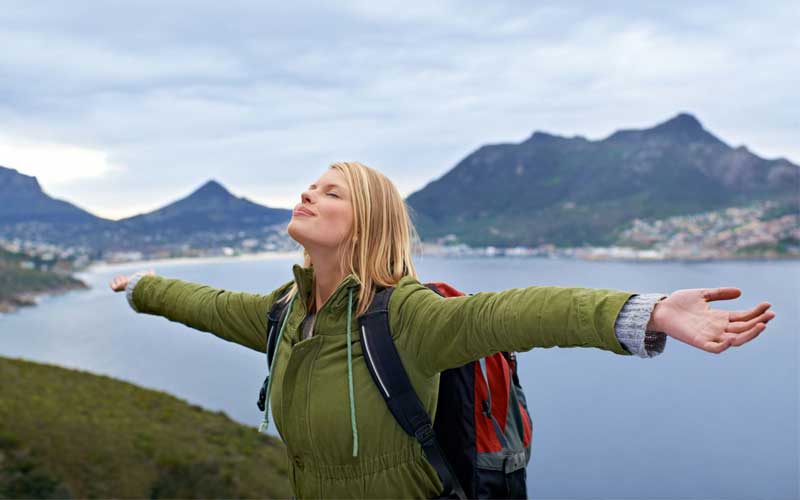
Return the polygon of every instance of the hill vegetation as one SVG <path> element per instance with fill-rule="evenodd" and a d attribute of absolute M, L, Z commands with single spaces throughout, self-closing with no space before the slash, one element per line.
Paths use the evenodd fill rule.
<path fill-rule="evenodd" d="M 284 445 L 279 440 L 233 421 L 221 412 L 211 412 L 162 392 L 146 389 L 108 377 L 50 365 L 0 357 L 0 498 L 285 498 L 291 496 Z"/>

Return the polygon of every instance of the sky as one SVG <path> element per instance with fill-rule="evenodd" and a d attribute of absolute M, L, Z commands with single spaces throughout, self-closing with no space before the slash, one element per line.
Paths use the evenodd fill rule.
<path fill-rule="evenodd" d="M 599 140 L 619 129 L 648 128 L 685 111 L 696 116 L 705 128 L 733 147 L 744 145 L 760 157 L 800 160 L 800 2 L 793 0 L 767 2 L 745 1 L 596 2 L 412 1 L 260 2 L 182 0 L 166 2 L 3 1 L 0 20 L 0 165 L 37 177 L 45 192 L 104 217 L 117 219 L 153 210 L 187 195 L 212 178 L 235 194 L 272 207 L 294 207 L 301 192 L 334 161 L 357 160 L 387 174 L 405 197 L 446 173 L 483 144 L 523 142 L 535 131 Z"/>

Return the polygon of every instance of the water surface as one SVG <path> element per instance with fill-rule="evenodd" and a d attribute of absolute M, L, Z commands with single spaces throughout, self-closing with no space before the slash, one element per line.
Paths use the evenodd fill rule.
<path fill-rule="evenodd" d="M 756 261 L 681 263 L 590 262 L 566 259 L 450 259 L 426 257 L 415 260 L 422 281 L 446 281 L 467 293 L 540 285 L 610 288 L 635 292 L 669 292 L 683 288 L 737 286 L 744 292 L 739 299 L 712 303 L 713 307 L 731 310 L 748 308 L 767 300 L 778 315 L 755 341 L 715 356 L 668 338 L 664 354 L 652 359 L 640 359 L 589 348 L 537 349 L 520 355 L 521 376 L 533 418 L 533 457 L 527 471 L 531 498 L 678 498 L 705 499 L 800 498 L 799 369 L 800 261 Z M 257 426 L 263 417 L 254 404 L 266 369 L 265 355 L 155 316 L 133 313 L 122 294 L 111 292 L 107 284 L 114 275 L 152 266 L 159 274 L 232 290 L 265 293 L 292 278 L 291 265 L 301 259 L 286 256 L 271 259 L 176 262 L 97 268 L 80 276 L 93 288 L 44 299 L 39 306 L 0 317 L 0 355 L 52 363 L 104 374 L 168 392 L 209 409 L 223 411 L 241 423 Z"/>

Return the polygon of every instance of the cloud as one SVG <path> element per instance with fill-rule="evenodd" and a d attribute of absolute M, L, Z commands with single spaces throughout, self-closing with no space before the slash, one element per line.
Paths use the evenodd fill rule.
<path fill-rule="evenodd" d="M 29 142 L 0 137 L 0 157 L 5 165 L 11 166 L 22 173 L 35 176 L 42 182 L 52 187 L 95 178 L 100 178 L 123 171 L 123 167 L 110 164 L 108 160 L 108 155 L 101 151 L 66 144 L 38 143 Z"/>
<path fill-rule="evenodd" d="M 100 213 L 121 215 L 120 195 L 134 207 L 159 207 L 214 177 L 240 195 L 274 206 L 292 206 L 302 189 L 332 161 L 357 159 L 386 173 L 406 196 L 444 173 L 481 144 L 524 141 L 534 130 L 599 139 L 620 128 L 644 128 L 686 111 L 695 114 L 708 129 L 732 145 L 745 144 L 757 154 L 800 160 L 797 141 L 800 74 L 790 72 L 800 45 L 794 1 L 786 0 L 766 8 L 754 1 L 652 4 L 623 1 L 602 7 L 593 2 L 535 2 L 296 2 L 278 5 L 247 2 L 137 2 L 133 4 L 82 2 L 10 2 L 0 13 L 0 75 L 0 132 L 36 143 L 68 144 L 105 154 L 108 164 L 128 167 L 109 176 L 71 183 L 61 194 Z M 16 167 L 0 155 L 0 164 Z"/>

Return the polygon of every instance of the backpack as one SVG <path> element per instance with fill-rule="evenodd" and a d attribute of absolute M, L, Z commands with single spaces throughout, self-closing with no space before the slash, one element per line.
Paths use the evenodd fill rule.
<path fill-rule="evenodd" d="M 359 319 L 362 350 L 371 377 L 396 420 L 406 433 L 418 440 L 428 460 L 437 472 L 444 486 L 444 493 L 438 498 L 526 498 L 526 468 L 531 456 L 532 425 L 524 393 L 519 382 L 515 353 L 500 352 L 441 373 L 436 417 L 433 423 L 410 383 L 390 333 L 388 315 L 388 304 L 394 287 L 379 288 L 368 310 Z M 284 320 L 286 305 L 277 300 L 269 312 L 267 346 L 268 367 L 271 367 L 276 345 L 278 326 Z M 465 295 L 446 283 L 435 282 L 424 285 L 445 298 Z M 268 374 L 259 394 L 258 407 L 264 412 Z"/>

